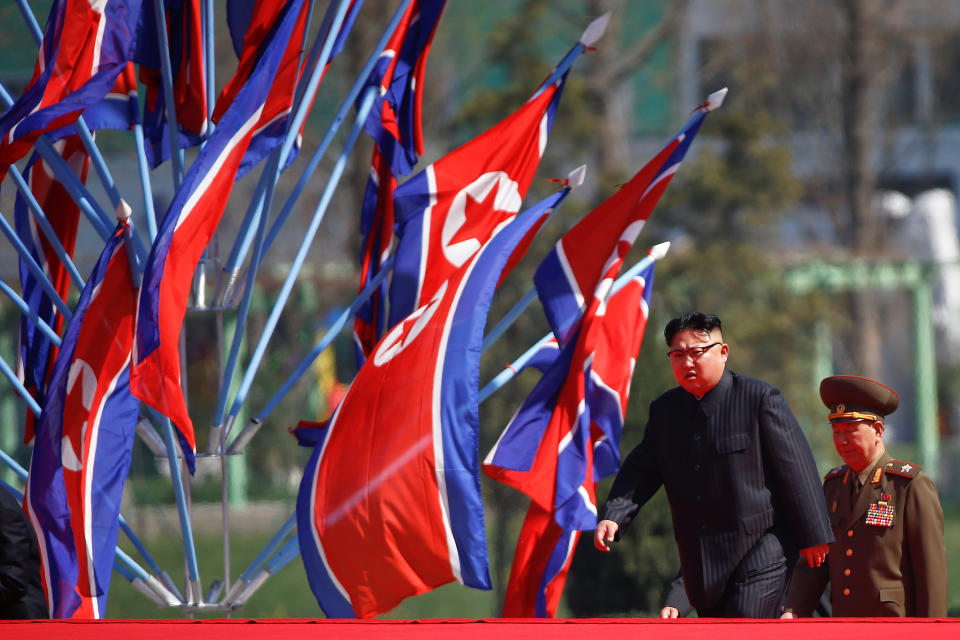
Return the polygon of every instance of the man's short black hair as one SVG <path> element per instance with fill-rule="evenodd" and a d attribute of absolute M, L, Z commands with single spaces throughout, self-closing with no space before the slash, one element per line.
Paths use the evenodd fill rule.
<path fill-rule="evenodd" d="M 677 333 L 684 330 L 691 330 L 702 332 L 709 333 L 715 329 L 722 331 L 721 322 L 718 316 L 711 314 L 706 314 L 698 312 L 690 312 L 682 315 L 669 321 L 664 330 L 664 336 L 668 347 L 672 345 L 672 340 Z"/>

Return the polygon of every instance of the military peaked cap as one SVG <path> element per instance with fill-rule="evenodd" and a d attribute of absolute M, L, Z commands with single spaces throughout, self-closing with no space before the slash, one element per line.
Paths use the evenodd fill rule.
<path fill-rule="evenodd" d="M 854 376 L 831 376 L 822 380 L 820 386 L 821 399 L 830 411 L 828 418 L 830 423 L 858 420 L 875 420 L 880 419 L 896 410 L 900 401 L 899 395 L 892 389 L 878 382 L 866 378 Z"/>

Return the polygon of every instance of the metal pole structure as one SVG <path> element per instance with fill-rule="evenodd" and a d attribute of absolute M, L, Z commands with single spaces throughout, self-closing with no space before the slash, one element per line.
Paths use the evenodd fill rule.
<path fill-rule="evenodd" d="M 160 51 L 164 98 L 173 175 L 173 183 L 174 191 L 178 190 L 184 176 L 184 170 L 182 152 L 179 146 L 179 135 L 173 87 L 172 64 L 171 64 L 163 0 L 153 0 L 154 15 L 156 22 L 158 41 Z"/>

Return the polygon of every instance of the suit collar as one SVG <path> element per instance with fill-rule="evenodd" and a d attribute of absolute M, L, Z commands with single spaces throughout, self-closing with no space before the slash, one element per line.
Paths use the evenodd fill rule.
<path fill-rule="evenodd" d="M 713 415 L 722 402 L 729 394 L 732 388 L 734 375 L 730 370 L 725 368 L 723 373 L 717 384 L 705 394 L 699 401 L 701 410 L 708 416 Z"/>

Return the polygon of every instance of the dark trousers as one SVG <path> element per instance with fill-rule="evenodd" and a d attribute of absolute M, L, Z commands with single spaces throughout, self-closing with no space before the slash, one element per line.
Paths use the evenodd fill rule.
<path fill-rule="evenodd" d="M 771 531 L 764 535 L 753 549 L 748 553 L 737 567 L 729 580 L 719 601 L 714 606 L 698 608 L 698 617 L 780 618 L 780 611 L 788 584 L 790 569 L 779 540 Z"/>

